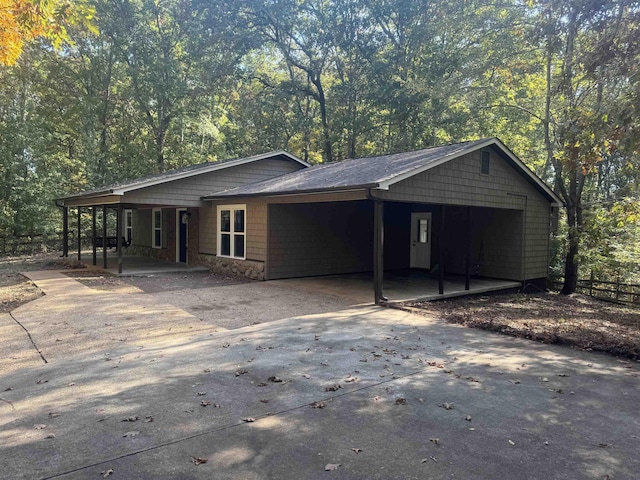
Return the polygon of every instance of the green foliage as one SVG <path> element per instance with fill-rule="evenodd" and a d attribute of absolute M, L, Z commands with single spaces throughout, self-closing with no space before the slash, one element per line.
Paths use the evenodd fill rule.
<path fill-rule="evenodd" d="M 561 259 L 569 258 L 581 277 L 592 269 L 611 275 L 618 270 L 634 272 L 637 267 L 638 223 L 633 213 L 640 170 L 638 142 L 640 11 L 632 0 L 593 2 L 549 0 L 525 2 L 345 0 L 95 0 L 77 3 L 96 13 L 93 30 L 71 23 L 64 27 L 69 42 L 58 54 L 43 44 L 32 44 L 15 67 L 0 69 L 0 224 L 0 235 L 59 228 L 58 212 L 51 199 L 67 193 L 201 162 L 284 148 L 312 163 L 421 148 L 442 143 L 497 136 L 564 197 L 568 205 L 553 242 L 556 273 L 567 275 Z"/>

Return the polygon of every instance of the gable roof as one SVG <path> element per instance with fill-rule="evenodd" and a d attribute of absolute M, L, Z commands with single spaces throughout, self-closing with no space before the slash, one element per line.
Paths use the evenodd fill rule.
<path fill-rule="evenodd" d="M 126 182 L 114 184 L 107 186 L 81 192 L 56 199 L 60 201 L 85 197 L 95 197 L 109 195 L 123 195 L 128 192 L 165 183 L 232 167 L 271 158 L 282 157 L 286 159 L 300 164 L 309 168 L 309 164 L 286 151 L 280 150 L 247 157 L 209 162 L 187 166 L 182 168 L 143 177 Z"/>
<path fill-rule="evenodd" d="M 283 195 L 370 188 L 385 190 L 394 184 L 466 154 L 488 147 L 495 147 L 504 159 L 510 163 L 522 176 L 553 203 L 562 204 L 562 200 L 496 137 L 429 148 L 417 151 L 354 159 L 318 165 L 267 180 L 241 186 L 211 195 L 203 197 L 204 201 L 230 197 Z"/>

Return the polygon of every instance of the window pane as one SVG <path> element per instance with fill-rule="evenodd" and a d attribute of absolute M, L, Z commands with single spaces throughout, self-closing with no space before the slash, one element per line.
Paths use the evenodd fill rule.
<path fill-rule="evenodd" d="M 418 238 L 419 243 L 427 243 L 428 239 L 428 220 L 426 219 L 420 219 L 419 222 L 419 240 Z"/>
<path fill-rule="evenodd" d="M 244 210 L 235 210 L 234 213 L 234 232 L 244 232 L 245 230 L 245 214 Z"/>
<path fill-rule="evenodd" d="M 229 234 L 221 234 L 221 239 L 220 254 L 224 256 L 229 256 L 231 255 L 230 246 L 231 235 Z"/>
<path fill-rule="evenodd" d="M 156 228 L 160 228 L 161 226 L 161 220 L 162 216 L 161 215 L 161 211 L 155 211 L 154 214 L 154 227 Z"/>
<path fill-rule="evenodd" d="M 230 210 L 221 210 L 220 217 L 220 231 L 223 232 L 230 232 L 231 230 L 230 217 L 231 213 Z"/>
<path fill-rule="evenodd" d="M 237 257 L 242 258 L 245 256 L 244 249 L 244 235 L 234 235 L 234 256 Z"/>
<path fill-rule="evenodd" d="M 154 240 L 154 246 L 161 246 L 161 230 L 156 229 L 154 232 L 155 237 Z"/>

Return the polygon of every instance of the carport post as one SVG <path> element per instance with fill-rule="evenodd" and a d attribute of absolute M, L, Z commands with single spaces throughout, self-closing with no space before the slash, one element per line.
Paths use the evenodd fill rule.
<path fill-rule="evenodd" d="M 65 206 L 63 209 L 63 234 L 62 257 L 68 257 L 68 219 L 69 209 Z"/>
<path fill-rule="evenodd" d="M 465 260 L 465 289 L 467 292 L 470 288 L 471 268 L 472 233 L 473 232 L 472 225 L 472 207 L 467 207 L 467 238 Z"/>
<path fill-rule="evenodd" d="M 442 204 L 441 211 L 441 216 L 439 238 L 439 293 L 440 295 L 444 294 L 444 244 L 445 222 L 446 206 Z"/>
<path fill-rule="evenodd" d="M 92 265 L 96 266 L 97 265 L 97 261 L 96 238 L 96 207 L 97 209 L 96 205 L 92 206 Z"/>
<path fill-rule="evenodd" d="M 374 284 L 375 304 L 378 305 L 382 301 L 386 300 L 383 294 L 383 288 L 384 256 L 383 252 L 384 232 L 384 203 L 379 200 L 374 200 L 374 243 L 373 247 L 374 253 Z"/>
<path fill-rule="evenodd" d="M 77 257 L 78 261 L 81 261 L 81 247 L 82 249 L 81 242 L 81 209 L 80 205 L 77 209 L 77 239 L 78 243 L 77 248 Z"/>
<path fill-rule="evenodd" d="M 106 270 L 108 266 L 107 261 L 107 209 L 106 205 L 102 205 L 102 222 L 103 220 L 102 228 L 102 232 L 103 254 L 103 268 Z"/>
<path fill-rule="evenodd" d="M 122 253 L 123 248 L 122 239 L 123 238 L 122 227 L 123 222 L 122 219 L 123 211 L 123 207 L 120 202 L 117 206 L 117 219 L 116 223 L 117 227 L 116 229 L 117 233 L 117 238 L 116 242 L 118 255 L 118 274 L 122 274 L 123 251 Z"/>

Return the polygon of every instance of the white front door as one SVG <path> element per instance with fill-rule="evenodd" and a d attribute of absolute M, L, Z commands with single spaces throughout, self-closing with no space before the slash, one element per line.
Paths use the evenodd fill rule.
<path fill-rule="evenodd" d="M 432 214 L 429 212 L 415 212 L 411 214 L 410 261 L 410 268 L 431 269 L 431 264 L 430 260 L 431 252 L 431 244 Z"/>

